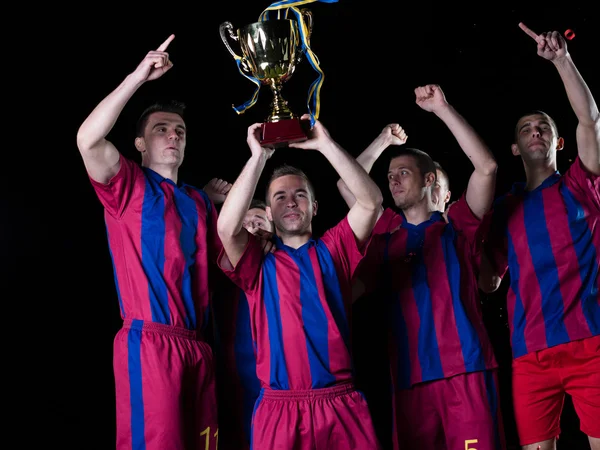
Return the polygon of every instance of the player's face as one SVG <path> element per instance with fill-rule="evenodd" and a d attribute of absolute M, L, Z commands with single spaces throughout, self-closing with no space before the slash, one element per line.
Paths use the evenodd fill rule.
<path fill-rule="evenodd" d="M 558 137 L 549 117 L 543 114 L 533 114 L 522 117 L 518 122 L 516 129 L 516 142 L 512 147 L 513 154 L 517 155 L 521 155 L 525 162 L 554 159 L 558 145 Z"/>
<path fill-rule="evenodd" d="M 436 170 L 437 179 L 433 186 L 432 193 L 432 200 L 435 206 L 436 210 L 440 212 L 444 212 L 447 204 L 450 199 L 450 194 L 448 182 L 444 174 L 440 170 Z"/>
<path fill-rule="evenodd" d="M 267 216 L 267 214 L 265 210 L 261 208 L 250 208 L 247 212 L 244 218 L 242 226 L 247 229 L 250 233 L 255 234 L 260 230 L 265 231 L 269 233 L 273 233 L 273 227 Z"/>
<path fill-rule="evenodd" d="M 409 155 L 404 155 L 392 159 L 389 166 L 388 177 L 389 188 L 396 206 L 401 209 L 406 209 L 411 207 L 424 200 L 426 189 L 424 178 L 416 164 L 415 158 Z"/>
<path fill-rule="evenodd" d="M 143 149 L 137 148 L 142 152 L 144 161 L 146 166 L 157 165 L 173 165 L 178 167 L 183 160 L 186 143 L 186 129 L 185 124 L 182 118 L 179 114 L 167 112 L 154 112 L 149 117 L 145 129 L 142 145 Z"/>
<path fill-rule="evenodd" d="M 311 221 L 316 212 L 316 203 L 313 199 L 305 179 L 296 175 L 284 175 L 272 181 L 269 187 L 269 195 L 270 205 L 268 209 L 268 213 L 275 226 L 276 230 L 285 234 L 300 234 L 305 233 L 311 229 Z"/>

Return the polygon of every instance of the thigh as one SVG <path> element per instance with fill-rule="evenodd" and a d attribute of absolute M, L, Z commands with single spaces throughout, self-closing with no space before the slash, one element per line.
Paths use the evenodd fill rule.
<path fill-rule="evenodd" d="M 533 444 L 554 438 L 560 434 L 560 417 L 564 400 L 564 391 L 561 379 L 553 358 L 540 357 L 540 353 L 549 351 L 550 349 L 528 354 L 513 361 L 512 385 L 513 389 L 513 401 L 515 421 L 521 445 Z"/>
<path fill-rule="evenodd" d="M 442 417 L 446 441 L 448 449 L 495 450 L 504 450 L 506 447 L 500 407 L 498 384 L 496 371 L 482 371 L 457 376 L 444 380 L 440 390 L 440 413 Z"/>
<path fill-rule="evenodd" d="M 563 379 L 565 390 L 572 398 L 574 407 L 579 418 L 581 431 L 589 436 L 600 438 L 600 336 L 596 336 L 572 343 L 570 351 L 563 362 L 561 372 Z"/>
<path fill-rule="evenodd" d="M 117 335 L 114 342 L 113 364 L 115 376 L 117 415 L 117 449 L 144 448 L 148 450 L 157 450 L 168 448 L 179 450 L 185 450 L 182 413 L 180 403 L 184 370 L 182 361 L 173 357 L 171 338 L 154 333 L 133 329 L 122 329 Z"/>
<path fill-rule="evenodd" d="M 188 356 L 189 364 L 186 368 L 185 376 L 183 380 L 182 393 L 183 403 L 182 408 L 185 413 L 185 431 L 187 438 L 188 448 L 202 450 L 216 450 L 219 439 L 218 409 L 216 396 L 215 367 L 212 352 L 207 343 L 188 340 L 180 343 L 188 348 L 183 349 Z"/>

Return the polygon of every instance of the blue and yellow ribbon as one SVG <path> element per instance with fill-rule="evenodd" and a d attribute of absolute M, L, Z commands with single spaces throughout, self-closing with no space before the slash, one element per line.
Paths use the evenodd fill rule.
<path fill-rule="evenodd" d="M 261 13 L 258 21 L 266 21 L 275 13 L 275 19 L 287 19 L 291 11 L 295 16 L 298 23 L 302 45 L 301 49 L 312 66 L 318 74 L 317 78 L 311 85 L 309 89 L 307 106 L 311 119 L 311 126 L 313 126 L 320 113 L 320 92 L 324 79 L 324 74 L 320 67 L 320 62 L 310 47 L 308 40 L 309 31 L 307 27 L 299 7 L 306 4 L 318 1 L 325 3 L 334 3 L 339 0 L 282 0 L 272 4 Z M 238 115 L 242 113 L 256 103 L 261 85 L 260 81 L 254 77 L 247 75 L 241 68 L 241 58 L 235 57 L 240 72 L 257 86 L 251 99 L 238 107 L 233 106 Z"/>

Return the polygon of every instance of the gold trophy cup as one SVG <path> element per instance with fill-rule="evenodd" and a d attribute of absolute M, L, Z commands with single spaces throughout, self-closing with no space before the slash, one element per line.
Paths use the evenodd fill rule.
<path fill-rule="evenodd" d="M 220 30 L 221 39 L 232 56 L 239 61 L 240 70 L 245 74 L 254 78 L 262 85 L 270 86 L 273 96 L 270 113 L 262 126 L 261 139 L 261 145 L 275 147 L 284 146 L 291 142 L 299 142 L 307 139 L 307 135 L 298 116 L 291 111 L 286 100 L 281 96 L 282 85 L 290 79 L 296 67 L 302 59 L 303 55 L 302 39 L 299 33 L 297 20 L 268 20 L 249 24 L 235 31 L 231 22 L 225 22 L 220 25 Z M 313 24 L 311 11 L 304 9 L 302 15 L 307 25 L 308 33 L 306 37 L 308 43 Z M 243 56 L 238 56 L 230 46 L 229 40 L 237 42 Z"/>

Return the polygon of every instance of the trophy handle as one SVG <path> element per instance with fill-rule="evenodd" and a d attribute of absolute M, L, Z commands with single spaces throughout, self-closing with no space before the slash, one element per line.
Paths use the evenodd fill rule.
<path fill-rule="evenodd" d="M 239 43 L 239 38 L 234 32 L 232 23 L 228 21 L 222 23 L 219 27 L 219 32 L 222 40 L 224 44 L 229 52 L 237 61 L 238 58 L 241 62 L 240 66 L 245 72 L 250 73 L 250 70 L 244 58 L 236 54 L 231 47 L 228 41 L 228 38 Z"/>
<path fill-rule="evenodd" d="M 307 37 L 306 35 L 306 40 L 308 44 L 310 43 L 310 39 L 312 34 L 314 21 L 312 11 L 306 8 L 305 8 L 300 11 L 306 24 L 306 25 L 308 32 Z"/>

